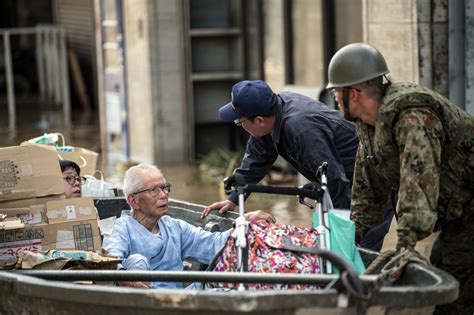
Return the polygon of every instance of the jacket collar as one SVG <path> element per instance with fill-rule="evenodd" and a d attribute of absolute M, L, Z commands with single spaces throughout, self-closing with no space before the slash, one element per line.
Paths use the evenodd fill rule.
<path fill-rule="evenodd" d="M 275 121 L 272 133 L 271 134 L 272 139 L 275 144 L 278 144 L 280 138 L 282 121 L 283 104 L 284 102 L 282 98 L 278 95 L 277 94 L 277 99 L 275 115 Z"/>

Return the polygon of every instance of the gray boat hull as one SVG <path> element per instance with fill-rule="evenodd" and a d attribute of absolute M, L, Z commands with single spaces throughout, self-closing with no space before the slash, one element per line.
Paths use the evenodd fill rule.
<path fill-rule="evenodd" d="M 114 314 L 241 314 L 321 314 L 358 314 L 357 301 L 341 295 L 334 289 L 311 291 L 233 291 L 229 292 L 186 290 L 167 290 L 137 289 L 100 285 L 89 285 L 47 280 L 6 271 L 0 273 L 0 314 L 95 314 L 99 313 Z M 409 264 L 399 281 L 392 285 L 382 285 L 379 290 L 374 290 L 367 307 L 368 314 L 431 314 L 436 304 L 442 304 L 454 301 L 458 295 L 458 283 L 451 275 L 432 267 L 416 264 Z M 182 218 L 191 223 L 212 230 L 223 230 L 231 227 L 234 214 L 230 213 L 223 217 L 212 215 L 204 220 L 200 219 L 201 206 L 175 201 L 170 202 L 170 215 Z M 373 252 L 361 250 L 364 261 L 369 262 L 377 255 Z M 375 276 L 363 276 L 366 282 L 376 286 Z"/>

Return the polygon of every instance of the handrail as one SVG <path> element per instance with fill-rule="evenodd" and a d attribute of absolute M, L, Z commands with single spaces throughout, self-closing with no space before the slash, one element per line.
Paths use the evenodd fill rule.
<path fill-rule="evenodd" d="M 5 272 L 15 273 L 40 278 L 47 280 L 62 281 L 156 281 L 179 282 L 221 282 L 244 283 L 267 283 L 290 284 L 327 285 L 336 281 L 340 275 L 302 274 L 275 274 L 251 272 L 216 272 L 194 271 L 149 271 L 127 270 L 10 270 Z M 360 281 L 365 285 L 378 286 L 380 280 L 378 276 L 374 275 L 364 275 L 359 277 Z"/>
<path fill-rule="evenodd" d="M 257 283 L 292 283 L 311 284 L 321 284 L 322 279 L 334 281 L 341 279 L 341 285 L 338 286 L 338 291 L 350 293 L 360 299 L 367 297 L 367 291 L 362 282 L 351 265 L 346 262 L 343 257 L 336 253 L 319 248 L 313 248 L 305 247 L 298 250 L 316 254 L 326 259 L 339 269 L 341 276 L 337 275 L 303 274 L 267 274 L 247 272 L 227 272 L 223 273 L 215 272 L 194 272 L 190 271 L 186 272 L 164 271 L 123 271 L 69 270 L 54 271 L 40 270 L 18 270 L 12 271 L 48 279 L 63 280 L 102 280 L 125 281 L 125 280 L 146 281 L 156 280 L 161 281 L 193 281 L 216 282 Z M 292 246 L 286 245 L 284 248 L 288 250 L 293 250 Z"/>
<path fill-rule="evenodd" d="M 3 51 L 5 63 L 5 72 L 7 92 L 9 123 L 9 129 L 14 132 L 16 131 L 16 104 L 14 88 L 14 74 L 11 43 L 10 36 L 29 35 L 34 35 L 36 47 L 36 62 L 40 95 L 42 99 L 51 99 L 54 103 L 63 105 L 63 119 L 66 126 L 70 126 L 70 105 L 69 84 L 66 47 L 66 35 L 64 30 L 56 26 L 48 25 L 40 25 L 35 27 L 15 28 L 6 28 L 0 29 L 0 36 L 3 42 Z"/>

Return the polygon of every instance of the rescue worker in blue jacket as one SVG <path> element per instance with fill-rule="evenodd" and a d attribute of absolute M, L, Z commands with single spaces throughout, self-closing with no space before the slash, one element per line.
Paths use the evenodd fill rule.
<path fill-rule="evenodd" d="M 320 102 L 305 96 L 291 92 L 284 92 L 276 95 L 264 81 L 255 81 L 241 81 L 235 84 L 232 89 L 232 101 L 219 109 L 219 116 L 221 120 L 243 127 L 251 136 L 248 141 L 245 154 L 241 165 L 233 172 L 243 175 L 246 183 L 258 183 L 268 173 L 279 154 L 300 173 L 310 181 L 317 182 L 317 170 L 323 162 L 328 162 L 328 187 L 335 207 L 348 209 L 350 205 L 351 183 L 354 170 L 354 163 L 358 145 L 358 138 L 356 134 L 354 124 L 344 119 L 342 114 Z M 230 193 L 228 200 L 212 203 L 203 212 L 203 218 L 213 210 L 219 209 L 220 213 L 235 209 L 238 202 L 238 197 L 236 193 Z"/>

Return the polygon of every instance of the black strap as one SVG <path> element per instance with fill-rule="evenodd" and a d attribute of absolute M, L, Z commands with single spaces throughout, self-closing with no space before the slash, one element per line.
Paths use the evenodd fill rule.
<path fill-rule="evenodd" d="M 321 249 L 317 247 L 312 247 L 300 246 L 288 244 L 282 244 L 282 246 L 278 248 L 275 247 L 274 249 L 286 250 L 294 252 L 302 253 L 306 253 L 311 254 L 318 255 L 321 253 Z"/>
<path fill-rule="evenodd" d="M 222 254 L 226 246 L 228 241 L 232 236 L 230 234 L 227 240 L 224 244 L 217 252 L 210 261 L 208 266 L 205 271 L 213 271 L 213 270 L 216 266 L 219 258 Z"/>

